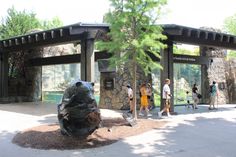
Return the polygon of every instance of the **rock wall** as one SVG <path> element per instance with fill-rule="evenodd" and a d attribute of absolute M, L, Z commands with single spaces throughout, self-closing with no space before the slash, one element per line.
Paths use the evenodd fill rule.
<path fill-rule="evenodd" d="M 41 100 L 42 90 L 42 76 L 41 78 L 42 72 L 42 67 L 29 67 L 24 63 L 26 62 L 30 59 L 40 57 L 42 56 L 43 49 L 31 49 L 31 50 L 19 52 L 21 54 L 22 54 L 21 58 L 18 58 L 18 63 L 15 69 L 17 71 L 17 75 L 9 78 L 9 98 L 8 98 L 10 102 L 33 101 L 37 101 Z"/>
<path fill-rule="evenodd" d="M 236 59 L 230 59 L 230 60 L 226 62 L 226 67 L 227 71 L 226 74 L 226 82 L 228 91 L 229 103 L 235 104 L 236 102 Z"/>
<path fill-rule="evenodd" d="M 127 90 L 126 86 L 127 84 L 131 84 L 131 79 L 130 70 L 129 72 L 128 68 L 121 68 L 115 73 L 116 72 L 110 73 L 101 73 L 100 80 L 100 97 L 99 108 L 114 109 L 129 109 L 129 103 L 127 94 Z M 151 80 L 151 76 L 145 76 L 141 69 L 139 67 L 139 70 L 137 70 L 137 89 L 136 93 L 137 101 L 137 106 L 139 109 L 140 103 L 140 94 L 139 90 L 141 83 L 145 82 L 148 83 L 152 83 Z M 106 90 L 104 87 L 104 80 L 109 78 L 113 78 L 114 80 L 114 89 L 110 90 Z"/>
<path fill-rule="evenodd" d="M 31 100 L 29 101 L 41 101 L 42 99 L 42 67 L 40 66 L 36 66 L 34 67 L 26 67 L 26 73 L 28 76 L 26 80 L 27 81 L 29 85 L 25 88 L 27 88 L 26 94 L 30 97 Z M 41 58 L 44 50 L 42 49 L 35 49 L 30 53 L 28 53 L 27 59 L 37 58 Z"/>
<path fill-rule="evenodd" d="M 216 81 L 218 83 L 219 87 L 224 86 L 224 88 L 219 88 L 219 93 L 217 101 L 218 104 L 224 104 L 229 103 L 228 93 L 228 89 L 226 81 L 226 74 L 227 70 L 226 65 L 226 51 L 223 49 L 208 47 L 201 47 L 201 50 L 200 50 L 203 56 L 206 56 L 211 58 L 213 59 L 209 60 L 209 64 L 203 69 L 202 74 L 206 76 L 204 82 L 204 86 L 206 91 L 209 91 L 210 85 L 211 85 L 213 81 Z M 210 95 L 209 92 L 205 92 L 206 103 L 210 103 L 209 102 Z"/>

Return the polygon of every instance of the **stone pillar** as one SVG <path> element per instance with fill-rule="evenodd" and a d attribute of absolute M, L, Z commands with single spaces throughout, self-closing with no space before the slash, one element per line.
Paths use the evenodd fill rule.
<path fill-rule="evenodd" d="M 236 104 L 236 59 L 230 59 L 226 64 L 227 71 L 226 76 L 226 81 L 229 97 L 229 103 L 234 104 Z"/>
<path fill-rule="evenodd" d="M 41 101 L 42 99 L 42 67 L 40 66 L 35 66 L 33 67 L 25 67 L 25 85 L 24 83 L 25 89 L 25 94 L 27 98 L 28 96 L 28 100 L 26 99 L 28 101 Z M 25 58 L 26 60 L 34 58 L 38 58 L 42 57 L 43 49 L 32 49 L 27 52 Z"/>
<path fill-rule="evenodd" d="M 210 88 L 207 70 L 209 65 L 201 65 L 201 91 L 202 97 L 200 101 L 205 104 L 209 102 L 209 88 Z"/>
<path fill-rule="evenodd" d="M 15 102 L 30 101 L 39 101 L 41 100 L 42 92 L 42 67 L 29 67 L 24 63 L 26 62 L 30 59 L 34 58 L 38 58 L 42 57 L 42 55 L 43 49 L 31 49 L 29 50 L 17 52 L 12 52 L 11 55 L 11 64 L 14 65 L 10 70 L 12 70 L 16 72 L 14 73 L 10 73 L 9 82 L 9 101 Z"/>
<path fill-rule="evenodd" d="M 125 110 L 129 109 L 129 104 L 126 85 L 128 84 L 132 84 L 131 81 L 131 76 L 128 67 L 121 67 L 117 69 L 117 72 L 109 73 L 101 73 L 100 78 L 100 97 L 99 108 L 114 109 L 125 109 Z M 142 72 L 141 68 L 137 68 L 137 81 L 138 79 L 137 86 L 136 96 L 137 100 L 137 108 L 139 108 L 140 104 L 140 94 L 139 90 L 141 83 L 145 83 L 144 82 L 153 84 L 152 83 L 151 79 L 151 75 L 145 76 L 143 70 Z M 109 90 L 105 89 L 104 84 L 104 80 L 108 78 L 114 78 L 114 89 Z"/>
<path fill-rule="evenodd" d="M 0 98 L 3 98 L 8 96 L 8 53 L 6 52 L 0 52 L 0 75 L 1 73 L 0 82 Z"/>
<path fill-rule="evenodd" d="M 165 83 L 165 79 L 170 79 L 171 81 L 170 87 L 172 96 L 171 101 L 171 105 L 170 112 L 174 112 L 174 87 L 173 70 L 173 43 L 168 43 L 168 47 L 160 52 L 162 57 L 160 61 L 161 65 L 164 68 L 161 71 L 161 105 L 160 109 L 161 111 L 164 107 L 164 102 L 162 97 L 163 93 L 163 87 Z"/>
<path fill-rule="evenodd" d="M 95 72 L 94 67 L 95 63 L 94 58 L 94 39 L 85 39 L 81 41 L 81 80 L 85 81 L 94 82 L 94 74 Z"/>
<path fill-rule="evenodd" d="M 203 66 L 202 73 L 203 77 L 205 75 L 204 81 L 203 84 L 203 91 L 205 90 L 204 94 L 205 102 L 203 103 L 209 103 L 210 96 L 209 91 L 210 86 L 214 80 L 215 81 L 221 86 L 222 85 L 224 85 L 224 89 L 219 88 L 219 95 L 217 99 L 217 103 L 220 104 L 224 104 L 228 103 L 228 90 L 226 84 L 226 74 L 227 70 L 225 64 L 226 66 L 226 62 L 225 59 L 226 55 L 225 50 L 217 48 L 207 47 L 200 47 L 200 51 L 202 55 L 203 56 L 207 56 L 211 58 L 209 61 L 209 63 L 207 66 Z"/>

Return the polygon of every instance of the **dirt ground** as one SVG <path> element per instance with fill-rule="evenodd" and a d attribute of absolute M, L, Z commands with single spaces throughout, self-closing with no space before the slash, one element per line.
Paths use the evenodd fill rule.
<path fill-rule="evenodd" d="M 85 139 L 72 137 L 64 136 L 60 133 L 60 129 L 58 124 L 42 125 L 25 130 L 15 135 L 12 142 L 18 145 L 23 147 L 27 147 L 39 149 L 57 149 L 61 150 L 72 149 L 78 149 L 93 148 L 111 144 L 123 138 L 130 136 L 136 135 L 153 129 L 157 129 L 164 125 L 165 122 L 161 121 L 156 121 L 149 119 L 138 119 L 137 125 L 131 127 L 124 119 L 120 118 L 113 118 L 111 119 L 104 119 L 102 122 L 102 127 L 97 129 L 96 131 Z"/>

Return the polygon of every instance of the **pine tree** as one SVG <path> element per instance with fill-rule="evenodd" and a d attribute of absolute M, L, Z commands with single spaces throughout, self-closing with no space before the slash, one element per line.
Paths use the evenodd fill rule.
<path fill-rule="evenodd" d="M 110 63 L 114 65 L 124 65 L 130 67 L 131 79 L 133 92 L 136 93 L 136 75 L 137 67 L 141 67 L 146 74 L 150 73 L 152 69 L 157 68 L 161 68 L 160 64 L 153 61 L 148 53 L 160 58 L 160 50 L 166 47 L 161 41 L 165 40 L 166 36 L 162 34 L 162 27 L 156 24 L 161 12 L 161 7 L 166 4 L 166 0 L 110 0 L 113 10 L 105 15 L 105 20 L 110 26 L 110 31 L 108 35 L 110 39 L 109 41 L 101 42 L 98 43 L 98 48 L 101 50 L 106 50 L 111 53 L 112 53 L 112 57 L 110 59 Z M 134 107 L 133 117 L 137 120 L 136 105 L 136 94 L 134 94 L 134 99 L 133 103 Z"/>

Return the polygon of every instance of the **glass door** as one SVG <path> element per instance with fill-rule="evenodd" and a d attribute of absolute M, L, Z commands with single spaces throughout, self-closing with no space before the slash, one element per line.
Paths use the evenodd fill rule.
<path fill-rule="evenodd" d="M 174 105 L 179 105 L 186 104 L 186 100 L 188 95 L 190 97 L 192 97 L 192 88 L 195 83 L 197 84 L 198 92 L 201 93 L 201 65 L 185 64 L 178 63 L 174 63 Z M 190 103 L 192 103 L 192 99 L 190 99 Z M 190 93 L 187 95 L 187 90 Z"/>
<path fill-rule="evenodd" d="M 161 93 L 160 88 L 161 90 L 160 74 L 160 69 L 155 69 L 157 70 L 153 70 L 152 73 L 152 85 L 154 97 L 154 102 L 155 106 L 160 106 L 161 101 L 160 98 L 161 100 L 161 95 L 160 95 Z"/>

